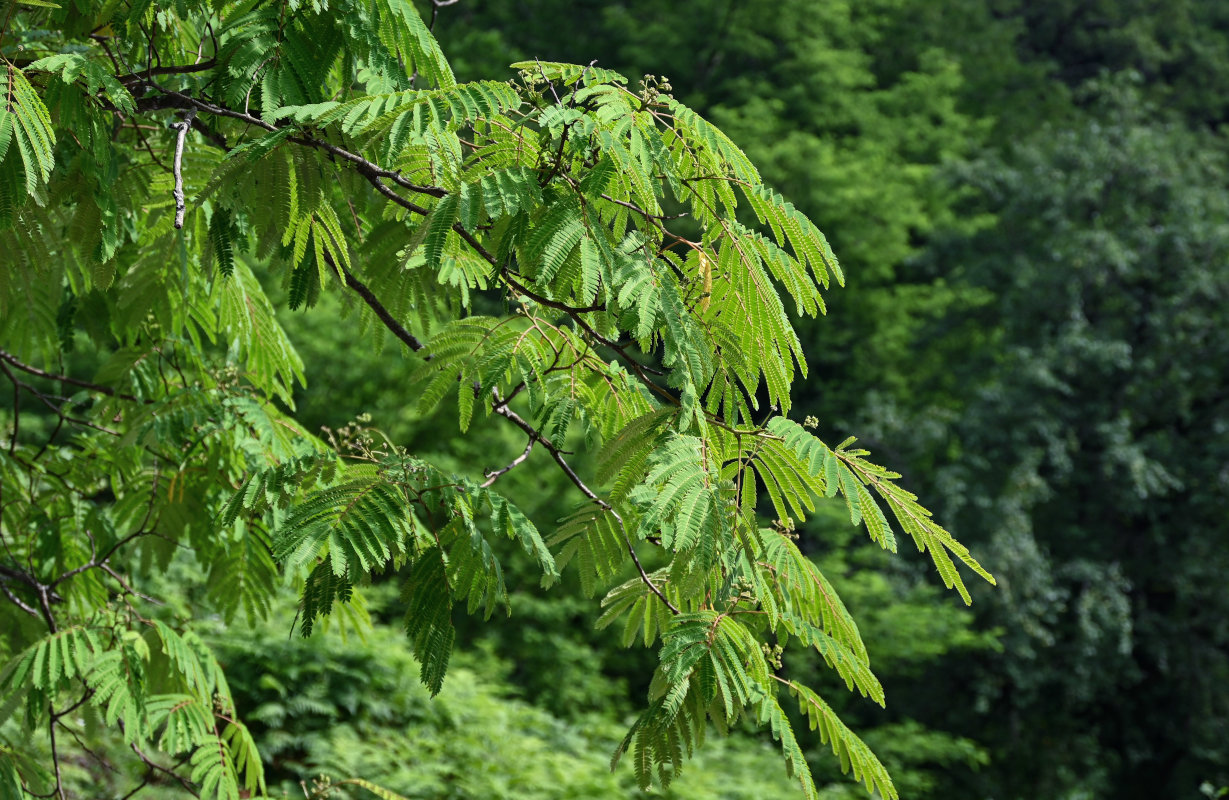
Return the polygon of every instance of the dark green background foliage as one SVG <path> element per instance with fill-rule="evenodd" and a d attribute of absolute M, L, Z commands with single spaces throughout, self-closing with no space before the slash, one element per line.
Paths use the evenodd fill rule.
<path fill-rule="evenodd" d="M 793 383 L 793 419 L 816 415 L 824 442 L 856 434 L 996 576 L 997 588 L 971 581 L 968 609 L 905 540 L 894 558 L 851 527 L 844 501 L 818 499 L 796 541 L 849 607 L 888 703 L 870 704 L 814 654 L 787 652 L 778 675 L 814 688 L 883 761 L 902 798 L 1195 798 L 1229 784 L 1229 527 L 1229 148 L 1229 6 L 1216 0 L 1147 3 L 1136 0 L 698 0 L 689 3 L 465 0 L 439 9 L 433 30 L 459 81 L 514 79 L 516 61 L 573 62 L 668 82 L 670 94 L 724 130 L 780 192 L 829 236 L 847 285 L 824 294 L 827 316 L 794 320 L 811 372 Z M 402 570 L 339 586 L 312 579 L 277 537 L 278 512 L 217 532 L 223 504 L 252 470 L 358 435 L 358 416 L 437 470 L 478 481 L 522 453 L 525 435 L 477 410 L 467 435 L 457 430 L 458 394 L 387 330 L 335 273 L 320 285 L 313 247 L 287 272 L 293 248 L 242 207 L 269 197 L 251 188 L 193 206 L 228 148 L 261 132 L 202 113 L 185 158 L 189 250 L 171 232 L 172 111 L 146 97 L 153 127 L 137 132 L 104 112 L 57 119 L 56 175 L 32 178 L 15 143 L 0 165 L 0 351 L 95 388 L 43 379 L 0 361 L 0 460 L 5 494 L 0 503 L 0 660 L 8 663 L 48 632 L 25 573 L 43 581 L 91 561 L 129 530 L 150 530 L 117 565 L 132 587 L 92 568 L 69 580 L 55 610 L 111 632 L 79 652 L 115 651 L 124 667 L 161 675 L 147 691 L 217 702 L 208 736 L 243 731 L 261 755 L 268 794 L 304 795 L 318 775 L 370 781 L 337 785 L 335 796 L 369 796 L 379 786 L 412 798 L 757 798 L 798 792 L 781 767 L 781 745 L 745 716 L 726 737 L 711 736 L 670 786 L 642 788 L 626 764 L 610 772 L 610 756 L 655 692 L 656 649 L 624 645 L 623 624 L 594 628 L 605 589 L 638 577 L 628 562 L 598 592 L 574 562 L 548 590 L 533 542 L 488 536 L 512 613 L 466 614 L 469 597 L 454 603 L 452 664 L 413 657 L 436 650 L 402 631 L 415 602 L 413 557 Z M 172 726 L 156 722 L 140 758 L 104 704 L 61 718 L 61 785 L 70 797 L 120 797 L 146 779 L 148 796 L 188 796 L 156 763 L 200 784 L 191 746 L 158 740 Z M 19 68 L 54 52 L 89 52 L 103 71 L 31 70 L 28 77 L 53 110 L 119 100 L 104 78 L 115 71 L 89 15 L 12 4 L 0 54 Z M 20 775 L 41 792 L 55 787 L 45 713 L 72 705 L 68 674 L 62 695 L 0 693 L 0 798 Z M 270 68 L 257 45 L 226 56 L 250 67 L 176 85 L 240 108 L 317 103 L 336 76 Z M 384 302 L 421 339 L 459 312 L 502 317 L 518 309 L 497 279 L 459 263 L 429 300 L 411 279 Z M 491 488 L 514 502 L 545 536 L 584 499 L 542 446 Z M 208 285 L 216 267 L 235 269 L 218 308 L 257 297 L 245 334 L 197 344 L 165 321 L 192 315 L 183 287 Z M 821 798 L 865 797 L 795 707 L 786 709 Z M 330 165 L 339 225 L 390 218 L 362 174 Z M 312 46 L 341 57 L 368 4 L 286 4 L 303 19 L 347 18 L 352 32 L 333 35 L 322 21 Z M 351 241 L 353 271 L 388 292 L 390 275 L 376 269 L 408 241 Z M 562 446 L 582 476 L 599 472 L 596 435 L 578 421 Z M 273 319 L 297 353 L 249 360 L 271 336 Z M 201 654 L 198 679 L 169 655 L 183 638 Z M 176 412 L 142 415 L 98 385 Z M 672 553 L 642 541 L 645 569 L 666 568 Z M 276 121 L 328 136 L 306 110 Z M 419 399 L 433 379 L 450 390 L 437 409 Z M 354 595 L 312 620 L 331 587 Z M 671 230 L 698 242 L 702 228 L 684 217 Z M 122 448 L 78 419 L 124 433 Z M 647 341 L 639 360 L 662 366 L 664 354 Z M 379 80 L 405 80 L 368 53 Z M 136 162 L 148 167 L 147 187 L 124 171 Z M 757 507 L 764 522 L 779 515 L 766 495 Z M 140 522 L 157 495 L 157 526 Z M 229 689 L 208 676 L 215 656 Z M 311 638 L 302 639 L 305 582 Z M 114 53 L 143 66 L 143 49 Z M 439 83 L 425 67 L 418 88 Z M 685 210 L 665 196 L 662 214 Z"/>

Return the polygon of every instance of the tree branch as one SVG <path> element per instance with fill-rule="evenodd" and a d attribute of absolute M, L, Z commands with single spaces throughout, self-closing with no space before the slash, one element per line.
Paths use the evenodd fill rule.
<path fill-rule="evenodd" d="M 437 18 L 438 12 L 440 8 L 450 6 L 456 4 L 460 0 L 431 0 L 432 4 L 432 9 L 431 18 L 427 28 L 432 31 L 433 31 Z"/>
<path fill-rule="evenodd" d="M 170 127 L 177 130 L 177 137 L 173 164 L 174 186 L 173 195 L 175 200 L 176 210 L 174 225 L 175 229 L 182 229 L 184 220 L 185 206 L 182 171 L 182 160 L 187 131 L 189 130 L 196 115 L 196 109 L 187 109 L 182 121 L 172 123 Z"/>
<path fill-rule="evenodd" d="M 171 769 L 158 764 L 142 751 L 136 744 L 132 744 L 131 748 L 146 766 L 152 771 L 156 771 L 166 775 L 178 782 L 182 788 L 195 797 L 200 797 L 199 793 L 191 782 Z"/>
<path fill-rule="evenodd" d="M 134 396 L 120 393 L 112 388 L 68 376 L 50 373 L 40 369 L 24 363 L 8 352 L 0 348 L 0 360 L 7 362 L 22 372 L 42 378 L 65 383 L 98 392 L 105 395 L 135 402 L 152 403 L 148 400 L 142 401 Z"/>
<path fill-rule="evenodd" d="M 650 389 L 677 406 L 679 400 L 647 377 L 649 372 L 660 375 L 661 371 L 640 364 L 626 352 L 626 347 L 600 334 L 581 315 L 588 312 L 602 310 L 605 306 L 575 307 L 547 298 L 529 289 L 504 268 L 473 234 L 458 223 L 451 227 L 472 250 L 492 266 L 511 290 L 540 304 L 564 312 L 593 340 L 613 350 Z M 588 487 L 566 460 L 564 452 L 515 412 L 495 392 L 494 411 L 522 429 L 530 437 L 524 452 L 506 467 L 486 474 L 488 486 L 508 471 L 527 459 L 535 443 L 541 443 L 568 478 L 587 498 L 612 514 L 619 522 L 627 548 L 644 583 L 674 614 L 681 613 L 651 580 L 640 561 L 622 518 L 611 506 Z M 427 216 L 431 211 L 399 195 L 385 181 L 412 192 L 439 198 L 449 194 L 445 189 L 415 184 L 407 179 L 339 146 L 309 136 L 291 135 L 288 140 L 297 144 L 319 149 L 353 164 L 357 170 L 377 191 L 396 204 L 420 216 Z M 151 81 L 146 82 L 163 93 L 146 102 L 144 108 L 185 107 L 239 120 L 271 132 L 284 130 L 246 112 L 238 112 L 208 103 L 178 92 L 163 89 Z M 343 268 L 341 272 L 348 287 L 359 295 L 386 328 L 416 353 L 425 346 L 398 321 L 371 290 L 349 270 Z M 440 7 L 453 4 L 457 0 L 433 0 L 433 14 Z M 635 211 L 650 219 L 654 216 L 636 206 Z M 553 177 L 562 160 L 557 157 Z M 559 157 L 565 144 L 561 140 Z"/>
<path fill-rule="evenodd" d="M 652 581 L 639 559 L 622 518 L 611 504 L 601 498 L 586 485 L 565 459 L 561 450 L 547 439 L 529 423 L 508 407 L 507 402 L 500 399 L 498 392 L 493 392 L 495 399 L 492 406 L 494 411 L 514 423 L 530 436 L 531 443 L 535 440 L 540 442 L 575 486 L 590 500 L 613 516 L 619 523 L 627 549 L 644 583 L 666 606 L 675 615 L 682 613 Z"/>
<path fill-rule="evenodd" d="M 498 260 L 463 226 L 458 223 L 451 227 L 477 254 L 497 269 L 511 288 L 545 306 L 555 308 L 567 314 L 596 341 L 612 349 L 650 389 L 674 405 L 678 404 L 678 399 L 648 378 L 647 373 L 662 374 L 659 370 L 639 364 L 617 343 L 601 335 L 579 315 L 588 311 L 603 310 L 602 305 L 579 308 L 545 298 L 529 289 L 500 267 Z M 307 136 L 292 136 L 288 139 L 295 143 L 319 149 L 351 162 L 375 189 L 395 203 L 420 216 L 426 216 L 430 210 L 403 198 L 382 181 L 388 180 L 400 187 L 416 193 L 439 198 L 449 194 L 445 189 L 415 184 L 400 175 L 333 144 Z M 149 100 L 145 107 L 182 107 L 195 108 L 212 114 L 234 118 L 273 132 L 281 129 L 257 117 L 211 104 L 181 93 L 163 89 L 150 81 L 150 85 L 164 93 Z M 389 328 L 409 345 L 411 343 L 395 329 Z M 415 351 L 422 348 L 418 346 L 410 345 Z"/>
<path fill-rule="evenodd" d="M 522 453 L 514 459 L 507 465 L 500 469 L 489 471 L 485 473 L 486 480 L 480 485 L 484 488 L 487 488 L 494 484 L 499 477 L 508 472 L 526 460 L 530 454 L 536 441 L 532 436 L 528 442 Z"/>
<path fill-rule="evenodd" d="M 360 281 L 352 272 L 342 266 L 342 271 L 347 285 L 359 295 L 390 332 L 416 352 L 421 350 L 426 346 L 400 323 L 377 298 L 367 285 Z M 326 254 L 326 261 L 332 262 L 331 256 Z"/>
<path fill-rule="evenodd" d="M 0 583 L 0 591 L 15 605 L 21 610 L 37 619 L 42 619 L 41 615 L 37 610 L 25 603 L 19 598 L 6 586 Z"/>
<path fill-rule="evenodd" d="M 118 81 L 125 84 L 141 82 L 154 75 L 171 75 L 195 73 L 212 70 L 216 65 L 216 59 L 211 59 L 207 61 L 189 65 L 172 65 L 160 66 L 144 69 L 139 73 L 130 73 L 116 76 Z M 103 37 L 91 37 L 96 39 Z"/>
<path fill-rule="evenodd" d="M 52 761 L 54 766 L 55 782 L 55 795 L 61 800 L 65 800 L 65 793 L 62 780 L 60 761 L 57 744 L 56 733 L 56 723 L 57 719 L 54 712 L 54 707 L 49 704 L 48 708 L 50 716 L 48 728 Z"/>

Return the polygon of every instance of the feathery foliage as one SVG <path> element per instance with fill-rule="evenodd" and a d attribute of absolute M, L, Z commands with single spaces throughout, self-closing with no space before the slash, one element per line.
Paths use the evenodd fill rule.
<path fill-rule="evenodd" d="M 882 797 L 897 797 L 884 766 L 815 692 L 779 675 L 786 647 L 813 648 L 853 692 L 885 702 L 856 625 L 829 582 L 795 544 L 792 523 L 838 493 L 874 542 L 894 551 L 895 536 L 880 503 L 967 601 L 957 563 L 993 580 L 890 473 L 847 442 L 833 449 L 788 418 L 791 384 L 807 365 L 789 314 L 819 315 L 825 291 L 845 277 L 820 230 L 770 186 L 732 140 L 649 77 L 636 90 L 612 70 L 541 61 L 518 62 L 513 81 L 458 83 L 426 23 L 406 0 L 329 4 L 100 4 L 22 12 L 2 36 L 52 54 L 0 70 L 0 250 L 13 257 L 0 280 L 0 366 L 16 394 L 3 460 L 0 579 L 6 597 L 0 708 L 27 732 L 74 733 L 79 717 L 117 730 L 151 775 L 171 776 L 207 798 L 263 792 L 262 762 L 231 698 L 223 669 L 189 622 L 142 592 L 151 575 L 187 558 L 211 566 L 207 603 L 233 624 L 263 618 L 283 580 L 300 591 L 299 630 L 307 637 L 324 617 L 358 604 L 364 583 L 399 573 L 408 639 L 432 695 L 445 684 L 458 615 L 511 611 L 498 540 L 506 537 L 528 553 L 547 587 L 571 566 L 587 595 L 607 590 L 598 626 L 622 624 L 625 641 L 660 647 L 647 706 L 618 749 L 643 785 L 669 782 L 714 726 L 721 732 L 747 718 L 779 741 L 787 770 L 811 798 L 817 791 L 781 699 L 791 694 L 846 768 Z M 528 437 L 523 456 L 478 478 L 428 463 L 361 421 L 318 440 L 294 421 L 293 390 L 309 376 L 269 297 L 278 282 L 291 310 L 315 305 L 326 292 L 346 295 L 360 311 L 360 327 L 395 338 L 416 364 L 408 392 L 421 412 L 455 403 L 461 431 L 508 423 Z M 586 502 L 546 537 L 494 484 L 539 449 L 562 470 Z M 61 791 L 59 771 L 32 769 L 19 741 L 4 743 L 0 787 Z M 596 455 L 592 478 L 571 463 L 569 446 L 582 440 Z"/>

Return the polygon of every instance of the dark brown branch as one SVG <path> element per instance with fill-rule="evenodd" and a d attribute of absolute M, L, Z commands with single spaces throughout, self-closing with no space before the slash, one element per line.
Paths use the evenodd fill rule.
<path fill-rule="evenodd" d="M 601 335 L 586 321 L 578 314 L 591 310 L 603 310 L 604 306 L 581 308 L 572 307 L 537 294 L 521 283 L 509 273 L 505 272 L 503 277 L 514 290 L 541 305 L 563 311 L 597 342 L 615 351 L 637 374 L 647 385 L 677 405 L 677 400 L 647 378 L 646 372 L 663 376 L 664 373 L 654 368 L 641 365 L 626 352 L 626 347 Z"/>
<path fill-rule="evenodd" d="M 427 28 L 432 31 L 433 31 L 437 18 L 438 12 L 440 8 L 450 6 L 456 4 L 460 0 L 432 0 L 432 9 L 431 18 Z"/>
<path fill-rule="evenodd" d="M 497 391 L 493 391 L 495 400 L 492 404 L 492 411 L 508 419 L 523 430 L 531 439 L 540 442 L 548 451 L 573 484 L 589 499 L 608 509 L 609 505 L 590 489 L 567 462 L 561 449 L 548 440 L 535 428 L 517 413 L 508 407 L 507 403 L 500 398 Z"/>
<path fill-rule="evenodd" d="M 494 393 L 495 397 L 492 407 L 494 411 L 514 423 L 530 436 L 531 442 L 536 441 L 541 443 L 548 451 L 573 484 L 594 503 L 613 516 L 619 523 L 629 553 L 645 585 L 676 615 L 682 613 L 652 581 L 639 559 L 622 518 L 614 508 L 590 489 L 576 473 L 564 458 L 562 450 L 553 444 L 529 423 L 508 407 L 506 401 L 500 399 L 498 393 Z"/>
<path fill-rule="evenodd" d="M 195 797 L 200 796 L 194 785 L 187 779 L 170 769 L 159 764 L 154 761 L 141 750 L 137 745 L 133 744 L 131 748 L 148 768 L 152 771 L 156 771 L 168 776 L 178 782 L 182 788 Z"/>
<path fill-rule="evenodd" d="M 50 716 L 48 727 L 50 742 L 51 755 L 54 767 L 55 781 L 55 795 L 61 800 L 65 800 L 65 793 L 63 785 L 56 735 L 56 723 L 57 719 L 54 713 L 54 706 L 48 705 Z"/>
<path fill-rule="evenodd" d="M 133 73 L 117 76 L 117 80 L 124 84 L 137 83 L 146 80 L 153 75 L 168 75 L 196 73 L 211 70 L 217 65 L 214 59 L 207 61 L 189 65 L 174 65 L 158 66 L 141 70 L 140 73 Z M 94 35 L 95 39 L 102 38 Z"/>
<path fill-rule="evenodd" d="M 425 345 L 397 321 L 371 290 L 347 269 L 343 267 L 342 270 L 347 286 L 357 293 L 371 309 L 390 332 L 416 352 L 422 350 Z M 326 260 L 332 261 L 330 257 L 326 255 Z"/>
<path fill-rule="evenodd" d="M 565 312 L 570 316 L 582 313 L 587 313 L 606 310 L 607 306 L 603 304 L 595 304 L 581 307 L 571 306 L 561 302 L 547 298 L 532 291 L 509 274 L 504 277 L 516 292 L 530 298 L 537 304 Z"/>
<path fill-rule="evenodd" d="M 559 145 L 552 168 L 548 174 L 540 181 L 540 185 L 545 188 L 558 173 L 562 165 L 564 151 L 571 127 L 571 123 L 564 126 Z"/>
<path fill-rule="evenodd" d="M 68 376 L 50 373 L 22 362 L 14 356 L 6 351 L 0 349 L 0 360 L 7 362 L 22 372 L 42 378 L 65 383 L 98 392 L 105 395 L 135 402 L 144 402 L 148 403 L 153 401 L 142 401 L 134 396 L 120 393 L 110 387 L 97 384 Z"/>
<path fill-rule="evenodd" d="M 402 197 L 384 183 L 376 171 L 365 169 L 360 165 L 357 171 L 370 182 L 375 189 L 396 204 L 420 216 L 425 216 L 430 213 L 429 209 L 418 205 Z"/>
<path fill-rule="evenodd" d="M 148 80 L 149 86 L 162 93 L 138 100 L 138 107 L 142 110 L 152 110 L 172 108 L 191 109 L 238 120 L 271 132 L 286 130 L 249 113 L 236 111 L 201 100 L 180 92 L 166 89 Z M 435 197 L 444 197 L 449 193 L 441 188 L 416 184 L 403 177 L 400 173 L 384 169 L 377 164 L 334 144 L 306 135 L 288 136 L 289 141 L 318 149 L 355 164 L 360 170 L 390 181 L 409 191 Z"/>
<path fill-rule="evenodd" d="M 15 581 L 24 584 L 37 592 L 43 585 L 31 575 L 21 570 L 10 567 L 0 564 L 0 585 L 6 582 Z"/>
<path fill-rule="evenodd" d="M 69 570 L 56 577 L 52 582 L 48 584 L 48 588 L 53 588 L 68 579 L 89 569 L 98 567 L 100 562 L 97 561 L 97 556 L 94 538 L 87 530 L 87 535 L 90 541 L 91 553 L 89 561 L 75 568 Z"/>
<path fill-rule="evenodd" d="M 51 716 L 55 721 L 61 718 L 70 714 L 94 696 L 95 690 L 87 687 L 86 690 L 80 698 L 69 706 L 57 712 L 53 708 Z"/>
<path fill-rule="evenodd" d="M 447 190 L 441 188 L 416 184 L 401 176 L 399 172 L 389 171 L 370 161 L 343 148 L 313 137 L 290 136 L 289 140 L 295 143 L 317 148 L 348 161 L 380 178 L 389 180 L 401 187 L 413 192 L 438 198 L 442 198 L 448 194 Z"/>
<path fill-rule="evenodd" d="M 685 212 L 673 215 L 661 215 L 653 214 L 632 203 L 616 199 L 606 194 L 602 194 L 601 198 L 607 201 L 624 207 L 637 213 L 648 220 L 668 221 L 683 218 L 689 215 Z"/>
<path fill-rule="evenodd" d="M 661 590 L 654 584 L 642 565 L 634 548 L 633 544 L 627 531 L 625 522 L 615 509 L 607 504 L 606 509 L 618 522 L 628 551 L 643 582 L 661 601 L 673 614 L 677 615 L 681 613 L 680 609 L 673 605 Z"/>
<path fill-rule="evenodd" d="M 147 766 L 145 775 L 137 785 L 123 796 L 120 800 L 129 800 L 145 788 L 149 783 L 154 774 L 155 774 L 153 769 Z"/>
<path fill-rule="evenodd" d="M 155 605 L 164 606 L 165 603 L 136 590 L 129 584 L 125 580 L 122 576 L 106 563 L 102 563 L 97 566 L 118 582 L 125 592 L 131 595 L 142 599 Z"/>
<path fill-rule="evenodd" d="M 33 611 L 34 615 L 45 621 L 52 632 L 56 632 L 56 626 L 50 612 L 50 604 L 61 602 L 63 598 L 53 590 L 51 586 L 42 583 L 32 575 L 22 570 L 0 564 L 0 585 L 10 600 L 27 612 Z M 41 609 L 37 609 L 23 602 L 12 593 L 5 584 L 12 582 L 21 583 L 28 587 L 39 600 Z"/>

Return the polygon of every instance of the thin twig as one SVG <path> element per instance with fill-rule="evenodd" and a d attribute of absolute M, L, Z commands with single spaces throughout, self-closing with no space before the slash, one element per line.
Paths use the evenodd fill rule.
<path fill-rule="evenodd" d="M 486 472 L 485 474 L 486 480 L 480 485 L 484 488 L 487 488 L 494 484 L 502 475 L 510 471 L 525 461 L 529 456 L 532 450 L 536 440 L 531 437 L 528 442 L 522 453 L 505 466 L 499 469 Z"/>
<path fill-rule="evenodd" d="M 428 27 L 429 30 L 433 31 L 437 18 L 438 12 L 440 8 L 450 6 L 456 4 L 460 0 L 432 0 L 432 9 L 431 18 Z"/>
<path fill-rule="evenodd" d="M 86 702 L 94 696 L 95 690 L 87 687 L 86 691 L 83 694 L 78 700 L 69 706 L 57 712 L 53 710 L 52 716 L 54 720 L 58 720 L 63 717 L 68 715 L 80 707 Z"/>
<path fill-rule="evenodd" d="M 181 108 L 236 119 L 271 132 L 286 130 L 249 113 L 236 111 L 204 101 L 183 93 L 163 88 L 151 80 L 145 83 L 162 94 L 138 100 L 138 108 L 142 110 L 155 110 L 161 108 Z M 390 181 L 407 190 L 417 193 L 439 198 L 446 196 L 450 192 L 441 188 L 416 184 L 403 177 L 399 172 L 385 169 L 379 165 L 341 147 L 319 139 L 303 135 L 295 135 L 287 138 L 291 142 L 322 150 L 332 155 L 355 164 L 361 171 L 366 170 L 372 174 Z"/>
<path fill-rule="evenodd" d="M 49 704 L 48 708 L 50 716 L 49 725 L 49 731 L 51 755 L 54 767 L 55 779 L 55 795 L 61 800 L 66 798 L 62 780 L 60 761 L 57 744 L 55 728 L 56 724 L 56 718 L 54 714 L 54 707 Z"/>
<path fill-rule="evenodd" d="M 642 565 L 635 550 L 624 521 L 615 509 L 605 503 L 606 510 L 618 521 L 626 546 L 642 580 L 651 591 L 676 615 L 681 613 L 680 609 L 673 605 L 661 590 L 654 584 Z"/>
<path fill-rule="evenodd" d="M 12 15 L 18 4 L 17 2 L 11 2 L 2 25 L 0 25 L 0 43 L 2 43 L 8 28 Z"/>
<path fill-rule="evenodd" d="M 151 157 L 153 161 L 160 169 L 165 170 L 166 166 L 160 158 L 156 154 L 141 130 L 142 126 L 135 124 L 131 126 L 134 129 L 139 140 Z"/>
<path fill-rule="evenodd" d="M 187 779 L 170 769 L 159 764 L 154 761 L 139 748 L 136 744 L 132 744 L 131 748 L 138 756 L 151 770 L 155 770 L 164 774 L 174 779 L 187 791 L 191 794 L 196 797 L 200 796 L 194 785 Z"/>
<path fill-rule="evenodd" d="M 162 606 L 166 604 L 163 602 L 142 593 L 134 589 L 130 584 L 125 581 L 123 577 L 106 563 L 97 566 L 118 582 L 127 593 L 140 598 L 155 605 Z"/>
<path fill-rule="evenodd" d="M 182 158 L 187 134 L 196 115 L 196 109 L 188 109 L 184 115 L 184 119 L 178 122 L 172 123 L 171 127 L 178 131 L 173 163 L 174 185 L 173 195 L 175 200 L 176 210 L 174 225 L 175 229 L 182 229 L 186 207 L 183 187 L 182 168 Z"/>
<path fill-rule="evenodd" d="M 139 73 L 132 73 L 116 76 L 118 81 L 125 84 L 143 81 L 153 75 L 167 75 L 193 73 L 211 70 L 217 65 L 215 59 L 188 65 L 175 65 L 159 66 L 141 70 Z M 90 36 L 95 39 L 102 39 L 106 37 Z"/>
<path fill-rule="evenodd" d="M 591 490 L 575 472 L 565 459 L 561 450 L 547 439 L 536 429 L 499 399 L 499 394 L 495 393 L 496 401 L 493 405 L 493 410 L 511 421 L 528 434 L 532 439 L 541 443 L 548 451 L 573 484 L 594 503 L 613 516 L 619 523 L 629 553 L 644 583 L 666 606 L 675 615 L 682 613 L 652 581 L 640 561 L 622 518 L 609 502 L 604 500 Z"/>
<path fill-rule="evenodd" d="M 110 387 L 93 383 L 68 376 L 50 373 L 33 366 L 24 363 L 8 352 L 0 348 L 0 359 L 7 362 L 22 372 L 46 379 L 65 383 L 101 393 L 105 395 L 135 402 L 142 402 L 137 397 L 120 393 Z"/>
<path fill-rule="evenodd" d="M 65 421 L 115 436 L 120 436 L 119 432 L 91 422 L 87 420 L 72 417 L 62 411 L 61 407 L 56 404 L 53 399 L 65 403 L 68 399 L 45 394 L 29 384 L 17 379 L 4 363 L 0 363 L 0 370 L 15 386 L 15 395 L 18 389 L 22 389 L 30 393 L 58 416 L 59 423 L 52 435 L 58 432 L 60 426 Z M 19 417 L 15 421 L 14 436 L 10 444 L 10 457 L 14 452 L 17 432 L 16 425 Z M 35 458 L 40 458 L 47 445 L 45 444 Z"/>
<path fill-rule="evenodd" d="M 0 584 L 0 591 L 15 605 L 23 611 L 37 619 L 42 619 L 41 615 L 37 610 L 25 603 L 10 591 L 7 586 Z"/>

